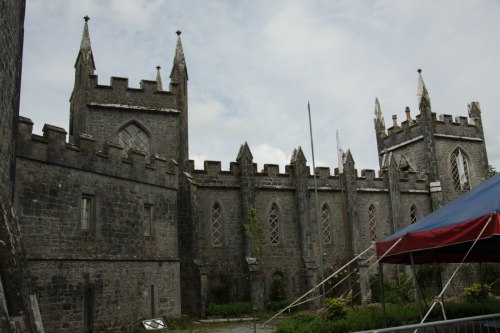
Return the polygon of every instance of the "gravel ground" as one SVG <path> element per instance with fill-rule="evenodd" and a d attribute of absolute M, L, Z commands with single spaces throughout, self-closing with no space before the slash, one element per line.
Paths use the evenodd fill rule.
<path fill-rule="evenodd" d="M 221 324 L 221 323 L 210 325 L 212 327 L 203 326 L 205 327 L 199 329 L 195 328 L 186 330 L 178 331 L 169 331 L 167 332 L 190 333 L 255 333 L 270 333 L 274 332 L 275 327 L 270 325 L 265 326 L 261 324 L 256 324 L 256 329 L 254 332 L 254 326 L 253 322 L 236 322 L 234 323 L 227 323 Z"/>

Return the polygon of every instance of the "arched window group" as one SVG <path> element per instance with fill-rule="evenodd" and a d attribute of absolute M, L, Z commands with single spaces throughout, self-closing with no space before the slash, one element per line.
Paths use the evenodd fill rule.
<path fill-rule="evenodd" d="M 453 181 L 454 186 L 456 190 L 465 191 L 470 190 L 470 182 L 469 167 L 467 159 L 464 152 L 461 148 L 457 148 L 452 154 L 450 164 L 451 162 L 451 169 Z"/>

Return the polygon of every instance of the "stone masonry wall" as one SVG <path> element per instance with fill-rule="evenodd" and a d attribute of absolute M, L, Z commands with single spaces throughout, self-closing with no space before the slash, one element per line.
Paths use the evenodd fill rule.
<path fill-rule="evenodd" d="M 34 303 L 37 299 L 31 293 L 31 280 L 29 268 L 26 262 L 23 250 L 21 237 L 16 219 L 13 194 L 15 179 L 16 146 L 15 141 L 17 133 L 17 119 L 19 109 L 24 29 L 25 0 L 0 0 L 0 66 L 0 122 L 1 126 L 0 135 L 0 331 L 4 332 L 19 331 L 29 332 L 44 329 L 39 317 L 35 318 L 38 309 Z"/>
<path fill-rule="evenodd" d="M 227 275 L 236 281 L 244 281 L 249 275 L 247 265 L 241 265 L 245 256 L 241 198 L 237 163 L 231 163 L 231 171 L 221 171 L 220 162 L 206 161 L 203 170 L 191 170 L 197 189 L 196 202 L 198 241 L 199 253 L 209 266 L 209 276 L 215 281 L 208 288 L 216 287 L 217 276 Z M 265 165 L 262 171 L 255 174 L 253 181 L 255 185 L 255 206 L 263 229 L 261 242 L 262 252 L 259 277 L 262 281 L 264 300 L 268 301 L 274 273 L 282 272 L 285 280 L 287 297 L 294 298 L 306 291 L 304 283 L 304 265 L 301 251 L 297 201 L 292 176 L 288 173 L 290 166 L 286 167 L 285 173 L 280 173 L 277 165 Z M 377 236 L 380 239 L 391 233 L 393 229 L 388 186 L 388 180 L 384 178 L 376 178 L 374 170 L 364 170 L 356 179 L 357 200 L 355 204 L 358 212 L 357 224 L 353 228 L 353 237 L 356 254 L 366 249 L 371 244 L 368 225 L 368 207 L 373 204 L 376 210 Z M 323 244 L 323 263 L 326 276 L 346 262 L 345 224 L 343 220 L 347 217 L 342 208 L 346 201 L 342 194 L 338 175 L 330 175 L 330 168 L 318 168 L 318 196 L 319 208 L 328 207 L 331 236 L 331 241 Z M 416 205 L 419 213 L 424 215 L 430 212 L 430 204 L 427 179 L 418 179 L 416 173 L 409 173 L 406 178 L 399 180 L 401 192 L 401 209 L 408 212 L 408 220 L 411 206 Z M 320 257 L 313 176 L 307 171 L 307 179 L 309 190 L 309 219 L 314 258 L 318 266 L 320 263 Z M 217 203 L 221 206 L 223 242 L 221 246 L 212 246 L 211 213 L 212 207 Z M 272 244 L 270 240 L 269 219 L 269 211 L 273 202 L 279 207 L 279 244 Z M 249 286 L 243 283 L 236 294 L 234 288 L 231 293 L 231 301 L 239 300 L 249 295 L 240 289 Z M 209 291 L 209 303 L 218 301 L 213 296 Z"/>
<path fill-rule="evenodd" d="M 180 312 L 179 263 L 174 261 L 109 260 L 32 260 L 30 263 L 35 281 L 46 332 L 89 332 L 89 327 L 85 324 L 88 310 L 85 298 L 90 288 L 93 299 L 93 326 L 96 331 L 105 331 L 112 328 L 130 327 L 140 319 L 164 317 L 169 318 L 180 318 Z M 153 298 L 151 295 L 153 285 Z"/>
<path fill-rule="evenodd" d="M 178 176 L 176 163 L 152 155 L 147 165 L 143 152 L 130 151 L 127 158 L 123 158 L 121 147 L 108 145 L 102 153 L 96 150 L 97 143 L 90 136 L 81 136 L 79 147 L 66 143 L 66 133 L 63 129 L 48 125 L 44 126 L 44 136 L 31 135 L 32 121 L 20 117 L 15 200 L 19 208 L 19 220 L 28 259 L 32 269 L 41 312 L 46 329 L 51 332 L 86 331 L 90 328 L 101 330 L 118 325 L 131 325 L 141 319 L 157 316 L 180 317 L 180 284 L 177 233 L 177 196 Z M 90 228 L 82 228 L 82 197 L 91 198 Z M 150 235 L 144 235 L 146 212 L 149 206 L 152 219 Z"/>

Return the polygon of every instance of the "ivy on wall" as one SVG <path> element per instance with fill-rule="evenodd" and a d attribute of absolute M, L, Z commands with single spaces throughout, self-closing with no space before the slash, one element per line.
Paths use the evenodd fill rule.
<path fill-rule="evenodd" d="M 263 225 L 258 221 L 257 214 L 257 209 L 252 206 L 249 210 L 249 223 L 243 225 L 245 234 L 249 240 L 250 248 L 252 255 L 256 258 L 257 262 L 260 262 L 262 250 L 262 235 Z"/>

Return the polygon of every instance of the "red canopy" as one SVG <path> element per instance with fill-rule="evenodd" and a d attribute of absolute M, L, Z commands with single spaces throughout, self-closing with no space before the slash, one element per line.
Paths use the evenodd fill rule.
<path fill-rule="evenodd" d="M 477 238 L 481 235 L 464 262 L 500 262 L 500 174 L 497 174 L 477 187 L 413 224 L 395 233 L 376 243 L 377 256 L 382 257 L 381 262 L 401 264 L 411 264 L 410 254 L 411 252 L 415 264 L 439 262 L 461 262 Z"/>

